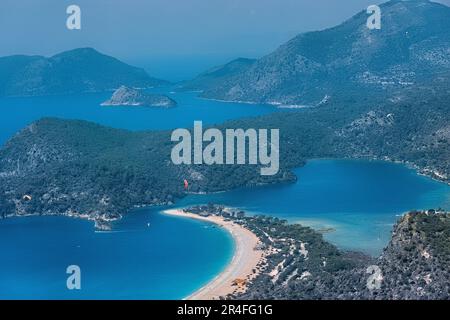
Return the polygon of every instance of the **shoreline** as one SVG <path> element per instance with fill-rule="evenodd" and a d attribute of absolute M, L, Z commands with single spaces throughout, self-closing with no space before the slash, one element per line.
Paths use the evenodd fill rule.
<path fill-rule="evenodd" d="M 332 160 L 355 161 L 381 162 L 400 165 L 412 170 L 419 176 L 427 178 L 435 182 L 448 186 L 450 186 L 450 182 L 440 176 L 438 176 L 433 172 L 419 166 L 411 162 L 395 160 L 389 158 L 369 157 L 317 157 L 306 159 L 303 164 L 288 169 L 294 176 L 294 180 L 285 180 L 265 183 L 258 185 L 243 185 L 224 190 L 209 192 L 185 192 L 181 199 L 189 195 L 203 195 L 224 193 L 240 189 L 241 188 L 248 188 L 270 186 L 275 186 L 284 184 L 295 183 L 298 181 L 298 177 L 294 172 L 294 170 L 304 167 L 308 162 L 316 160 Z M 33 216 L 62 216 L 80 219 L 84 219 L 90 221 L 96 221 L 97 217 L 92 217 L 88 214 L 73 214 L 73 212 L 68 212 L 50 213 L 46 212 L 40 214 L 36 213 L 32 213 L 16 214 L 18 213 L 7 214 L 4 216 L 0 216 L 0 220 L 9 218 Z M 122 220 L 123 216 L 128 214 L 135 209 L 150 207 L 171 205 L 175 203 L 169 202 L 171 203 L 143 204 L 135 204 L 123 209 L 124 213 L 117 218 L 107 220 L 108 222 L 112 222 Z M 0 178 L 2 178 L 1 173 L 0 174 Z"/>
<path fill-rule="evenodd" d="M 235 243 L 235 248 L 232 260 L 221 273 L 201 288 L 184 298 L 184 300 L 214 300 L 235 293 L 245 291 L 247 282 L 257 276 L 259 272 L 257 267 L 264 261 L 265 251 L 255 248 L 261 241 L 254 233 L 240 225 L 231 221 L 227 221 L 222 217 L 213 215 L 206 217 L 191 213 L 185 212 L 181 209 L 162 210 L 162 214 L 173 216 L 193 219 L 213 223 L 225 229 L 232 237 Z"/>

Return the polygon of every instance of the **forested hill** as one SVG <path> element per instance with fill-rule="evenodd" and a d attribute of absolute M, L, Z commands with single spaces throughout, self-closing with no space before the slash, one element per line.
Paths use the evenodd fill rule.
<path fill-rule="evenodd" d="M 0 96 L 34 96 L 107 91 L 116 89 L 122 85 L 133 87 L 153 87 L 167 84 L 166 81 L 150 77 L 144 70 L 129 65 L 112 57 L 103 54 L 91 48 L 80 48 L 57 54 L 51 57 L 14 55 L 0 58 Z"/>
<path fill-rule="evenodd" d="M 259 266 L 260 274 L 250 282 L 246 292 L 230 295 L 230 299 L 283 299 L 287 300 L 332 299 L 353 300 L 357 299 L 394 300 L 415 300 L 419 299 L 434 300 L 448 300 L 450 295 L 450 214 L 433 210 L 423 212 L 410 212 L 401 218 L 394 227 L 391 240 L 379 258 L 372 259 L 356 253 L 344 252 L 324 241 L 321 234 L 297 224 L 290 224 L 276 218 L 264 217 L 251 217 L 237 220 L 256 233 L 262 240 L 265 248 L 271 248 L 272 253 L 266 259 L 266 263 Z"/>
<path fill-rule="evenodd" d="M 102 214 L 115 215 L 123 213 L 134 205 L 142 203 L 155 204 L 170 202 L 181 192 L 171 181 L 175 179 L 176 173 L 166 165 L 168 136 L 163 133 L 153 133 L 149 140 L 142 134 L 134 134 L 128 131 L 106 128 L 95 124 L 82 121 L 66 121 L 55 119 L 43 119 L 30 125 L 8 142 L 1 152 L 1 174 L 3 199 L 0 206 L 5 214 L 10 214 L 11 206 L 16 214 L 85 214 L 95 218 Z M 23 201 L 23 195 L 30 195 L 32 199 L 28 201 Z"/>
<path fill-rule="evenodd" d="M 246 186 L 293 181 L 295 178 L 290 170 L 294 167 L 303 165 L 307 159 L 325 157 L 383 159 L 406 162 L 417 167 L 419 171 L 446 182 L 450 182 L 450 116 L 449 107 L 450 95 L 443 87 L 438 93 L 425 90 L 415 90 L 394 98 L 383 105 L 372 104 L 370 100 L 356 102 L 351 99 L 294 112 L 282 112 L 255 118 L 242 119 L 224 123 L 220 128 L 280 128 L 280 172 L 274 176 L 261 176 L 258 167 L 248 165 L 176 166 L 171 163 L 170 152 L 174 144 L 170 140 L 170 132 L 132 132 L 109 128 L 83 121 L 45 119 L 35 122 L 17 134 L 0 151 L 0 201 L 1 215 L 32 214 L 84 214 L 94 219 L 100 216 L 124 214 L 136 205 L 150 205 L 170 203 L 190 192 L 211 192 Z M 183 179 L 189 180 L 189 190 L 183 190 Z M 31 200 L 24 200 L 25 195 L 31 196 Z"/>
<path fill-rule="evenodd" d="M 113 219 L 139 205 L 154 205 L 171 203 L 188 192 L 227 190 L 238 186 L 263 184 L 294 179 L 293 175 L 282 170 L 278 175 L 270 178 L 260 176 L 258 167 L 252 166 L 220 166 L 216 167 L 196 166 L 174 166 L 169 155 L 174 144 L 170 140 L 171 132 L 134 132 L 103 127 L 89 122 L 46 118 L 29 125 L 9 141 L 0 152 L 0 205 L 1 215 L 51 214 L 80 215 L 93 219 Z M 189 180 L 189 190 L 184 190 L 184 179 Z"/>

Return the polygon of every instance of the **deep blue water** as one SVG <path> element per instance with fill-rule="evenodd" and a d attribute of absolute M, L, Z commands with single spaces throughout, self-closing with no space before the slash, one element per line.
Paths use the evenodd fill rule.
<path fill-rule="evenodd" d="M 100 106 L 101 103 L 110 98 L 111 93 L 98 93 L 78 95 L 69 95 L 38 97 L 0 98 L 0 145 L 4 144 L 14 134 L 32 122 L 45 117 L 55 117 L 67 119 L 79 119 L 86 120 L 117 128 L 135 130 L 187 128 L 192 127 L 195 120 L 201 120 L 205 124 L 212 124 L 221 123 L 227 120 L 260 115 L 275 112 L 283 112 L 273 106 L 267 105 L 253 105 L 213 101 L 198 98 L 198 93 L 192 92 L 176 93 L 171 91 L 171 88 L 159 88 L 148 91 L 165 93 L 178 102 L 178 107 L 170 109 L 130 107 L 108 107 Z"/>
<path fill-rule="evenodd" d="M 224 231 L 200 222 L 174 218 L 155 214 L 158 210 L 154 208 L 140 211 L 124 219 L 117 225 L 114 233 L 95 233 L 91 222 L 60 217 L 35 217 L 4 220 L 0 224 L 0 298 L 51 298 L 174 299 L 182 298 L 199 288 L 220 272 L 227 264 L 231 258 L 234 244 L 230 236 Z M 149 90 L 168 94 L 178 102 L 178 107 L 171 109 L 120 107 L 103 107 L 99 104 L 109 98 L 110 93 L 20 98 L 0 98 L 0 145 L 4 144 L 10 137 L 30 123 L 43 117 L 57 117 L 67 119 L 82 119 L 113 127 L 132 130 L 165 129 L 192 126 L 195 120 L 201 120 L 206 124 L 220 123 L 227 120 L 276 112 L 276 107 L 265 105 L 248 105 L 210 101 L 197 98 L 197 92 L 173 93 L 169 87 Z M 82 291 L 70 291 L 66 289 L 66 267 L 72 264 L 80 265 L 82 272 Z M 152 227 L 147 227 L 149 221 Z"/>
<path fill-rule="evenodd" d="M 182 298 L 199 288 L 221 271 L 231 259 L 234 243 L 226 232 L 205 223 L 160 215 L 161 208 L 140 209 L 117 223 L 113 233 L 96 233 L 91 222 L 61 217 L 34 217 L 0 220 L 0 298 L 171 299 Z M 244 209 L 254 214 L 261 213 L 285 218 L 292 222 L 299 222 L 317 228 L 335 228 L 334 232 L 328 233 L 324 236 L 341 248 L 360 250 L 375 255 L 388 243 L 392 226 L 400 214 L 408 210 L 442 207 L 450 210 L 450 187 L 419 175 L 404 166 L 382 162 L 339 160 L 315 160 L 296 170 L 299 180 L 294 184 L 242 189 L 210 195 L 193 195 L 180 200 L 175 206 L 183 206 L 213 202 Z M 194 120 L 201 120 L 210 125 L 232 119 L 253 116 L 278 111 L 274 107 L 263 105 L 247 105 L 209 101 L 196 98 L 196 93 L 168 93 L 179 102 L 179 107 L 170 110 L 139 108 L 116 108 L 100 107 L 100 103 L 108 98 L 109 94 L 90 94 L 79 96 L 66 96 L 0 99 L 0 145 L 30 122 L 45 116 L 88 120 L 114 127 L 134 130 L 191 127 Z M 80 265 L 82 272 L 82 291 L 70 291 L 66 289 L 66 267 L 73 264 Z"/>
<path fill-rule="evenodd" d="M 86 221 L 61 217 L 33 217 L 8 219 L 0 222 L 0 299 L 140 299 L 182 299 L 212 279 L 231 261 L 234 245 L 232 238 L 226 231 L 206 223 L 156 214 L 151 210 L 140 210 L 119 223 L 114 232 L 95 232 L 92 223 Z M 66 268 L 70 265 L 78 265 L 81 269 L 81 290 L 68 290 L 66 286 L 67 275 Z"/>

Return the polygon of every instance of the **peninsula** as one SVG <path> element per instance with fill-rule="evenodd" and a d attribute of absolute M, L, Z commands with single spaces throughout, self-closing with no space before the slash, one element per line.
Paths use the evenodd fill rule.
<path fill-rule="evenodd" d="M 233 260 L 225 270 L 209 283 L 191 295 L 186 299 L 248 299 L 252 300 L 283 299 L 345 299 L 383 299 L 387 300 L 406 299 L 449 299 L 450 290 L 450 268 L 448 259 L 450 244 L 450 213 L 440 210 L 414 211 L 404 214 L 394 226 L 390 242 L 378 258 L 371 257 L 361 253 L 344 251 L 325 241 L 320 233 L 310 228 L 268 216 L 248 216 L 241 210 L 225 208 L 219 205 L 209 204 L 189 208 L 164 211 L 167 214 L 211 222 L 223 227 L 232 234 L 236 242 L 236 250 Z M 371 270 L 378 270 L 379 276 L 375 279 Z M 371 278 L 379 281 L 379 285 L 372 285 Z"/>

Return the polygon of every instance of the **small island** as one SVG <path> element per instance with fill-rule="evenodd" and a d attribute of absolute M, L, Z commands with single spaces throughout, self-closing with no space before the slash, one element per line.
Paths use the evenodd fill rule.
<path fill-rule="evenodd" d="M 103 106 L 129 106 L 152 107 L 171 108 L 176 106 L 177 102 L 169 97 L 165 95 L 159 94 L 151 94 L 143 92 L 143 91 L 124 86 L 122 86 L 115 91 L 110 99 L 106 101 L 101 104 Z"/>

